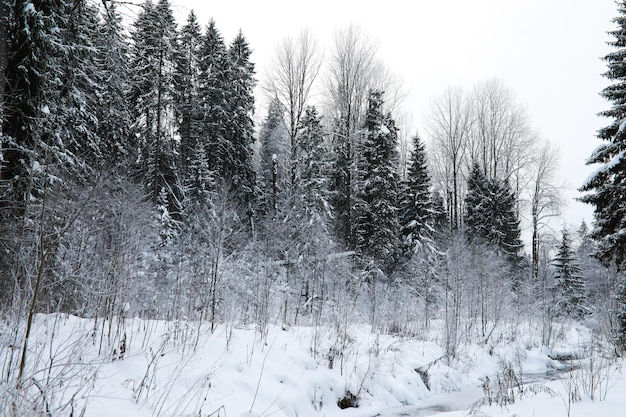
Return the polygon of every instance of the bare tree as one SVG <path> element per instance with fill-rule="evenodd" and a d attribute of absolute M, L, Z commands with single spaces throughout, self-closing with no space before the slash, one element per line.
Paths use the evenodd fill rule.
<path fill-rule="evenodd" d="M 532 238 L 532 275 L 533 281 L 536 281 L 539 275 L 539 254 L 542 230 L 546 227 L 548 220 L 552 217 L 558 216 L 561 203 L 560 186 L 556 183 L 557 179 L 556 175 L 558 168 L 558 149 L 553 146 L 550 142 L 545 142 L 538 150 L 535 158 L 532 164 L 532 178 L 529 190 L 529 197 L 531 208 Z"/>
<path fill-rule="evenodd" d="M 333 46 L 329 58 L 326 86 L 328 101 L 326 115 L 332 126 L 332 138 L 336 152 L 333 185 L 335 193 L 333 204 L 336 210 L 339 233 L 342 239 L 350 246 L 351 240 L 353 198 L 356 184 L 355 178 L 358 147 L 361 141 L 359 133 L 362 122 L 368 91 L 373 87 L 375 82 L 380 82 L 382 67 L 375 57 L 378 48 L 362 30 L 356 26 L 352 25 L 335 33 Z"/>
<path fill-rule="evenodd" d="M 426 130 L 432 140 L 433 152 L 433 160 L 435 169 L 433 173 L 434 180 L 438 182 L 440 188 L 446 192 L 446 199 L 452 228 L 460 227 L 462 208 L 462 182 L 467 154 L 467 146 L 470 137 L 473 122 L 471 101 L 463 90 L 457 87 L 450 87 L 432 101 L 428 109 Z"/>
<path fill-rule="evenodd" d="M 292 187 L 295 182 L 297 175 L 297 140 L 299 125 L 321 67 L 322 55 L 316 39 L 309 30 L 304 29 L 296 37 L 288 36 L 277 45 L 274 58 L 268 71 L 267 90 L 271 97 L 278 99 L 284 111 L 284 122 L 288 138 L 287 151 L 289 158 L 289 180 Z"/>
<path fill-rule="evenodd" d="M 525 107 L 516 100 L 515 94 L 498 79 L 491 79 L 477 83 L 474 87 L 472 97 L 473 118 L 472 131 L 468 145 L 469 163 L 477 162 L 482 166 L 485 176 L 490 179 L 507 179 L 518 196 L 530 181 L 528 168 L 533 158 L 533 150 L 537 142 L 538 135 L 531 129 Z"/>

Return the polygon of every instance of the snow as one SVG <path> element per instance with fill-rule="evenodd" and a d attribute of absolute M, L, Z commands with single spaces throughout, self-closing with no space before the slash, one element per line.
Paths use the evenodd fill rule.
<path fill-rule="evenodd" d="M 588 187 L 591 182 L 594 181 L 597 176 L 602 173 L 611 171 L 614 168 L 619 164 L 626 154 L 626 149 L 617 154 L 607 163 L 602 165 L 591 173 L 586 179 L 583 184 L 583 188 Z"/>
<path fill-rule="evenodd" d="M 479 410 L 490 416 L 530 415 L 543 416 L 566 415 L 567 379 L 551 381 L 545 375 L 561 365 L 547 356 L 556 352 L 582 354 L 580 349 L 591 342 L 591 333 L 581 326 L 571 326 L 563 331 L 563 339 L 551 349 L 532 342 L 529 334 L 514 341 L 504 335 L 494 344 L 468 344 L 460 346 L 456 359 L 448 362 L 436 337 L 440 323 L 433 323 L 433 331 L 423 338 L 377 334 L 367 325 L 350 325 L 342 330 L 330 327 L 294 327 L 286 329 L 271 325 L 261 333 L 256 326 L 220 325 L 212 334 L 207 324 L 130 319 L 112 324 L 112 336 L 101 339 L 94 327 L 106 329 L 109 323 L 63 315 L 37 315 L 32 339 L 31 368 L 33 380 L 43 380 L 47 369 L 55 369 L 49 377 L 61 380 L 55 391 L 49 387 L 48 396 L 58 404 L 75 397 L 78 409 L 85 409 L 84 417 L 222 415 L 231 417 L 296 416 L 357 417 L 415 415 L 465 416 L 470 407 L 485 396 L 481 383 L 488 377 L 493 391 L 504 367 L 509 366 L 522 381 L 539 381 L 541 387 L 536 394 L 526 393 L 512 405 L 480 405 Z M 604 380 L 609 387 L 605 401 L 593 400 L 583 394 L 581 400 L 570 404 L 572 415 L 622 416 L 626 405 L 626 380 L 614 364 Z M 340 409 L 337 403 L 348 391 L 358 397 L 358 408 Z M 427 374 L 428 388 L 419 372 Z"/>

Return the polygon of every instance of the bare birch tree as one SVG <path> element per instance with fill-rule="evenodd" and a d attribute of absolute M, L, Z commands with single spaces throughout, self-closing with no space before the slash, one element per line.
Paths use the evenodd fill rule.
<path fill-rule="evenodd" d="M 266 88 L 271 97 L 275 97 L 280 103 L 284 111 L 284 121 L 287 137 L 287 148 L 289 172 L 288 177 L 289 184 L 293 187 L 297 177 L 297 140 L 299 125 L 320 70 L 322 59 L 322 53 L 315 36 L 308 30 L 304 29 L 296 37 L 288 36 L 276 47 L 274 58 L 270 66 Z"/>
<path fill-rule="evenodd" d="M 534 282 L 538 279 L 539 273 L 539 258 L 540 252 L 541 234 L 543 230 L 547 225 L 548 220 L 553 217 L 558 216 L 561 203 L 560 187 L 557 183 L 558 159 L 559 159 L 558 150 L 549 142 L 545 142 L 538 150 L 535 158 L 532 163 L 532 177 L 529 189 L 529 197 L 531 208 L 532 240 L 532 277 Z"/>
<path fill-rule="evenodd" d="M 529 171 L 534 157 L 534 151 L 539 137 L 531 127 L 526 109 L 516 98 L 515 94 L 498 79 L 491 79 L 475 84 L 472 95 L 472 113 L 473 117 L 472 132 L 468 146 L 468 163 L 477 162 L 483 169 L 485 176 L 489 179 L 507 179 L 516 195 L 520 196 L 526 188 L 530 186 L 532 173 Z M 522 211 L 518 204 L 517 211 Z"/>
<path fill-rule="evenodd" d="M 461 226 L 463 193 L 463 179 L 466 173 L 466 161 L 473 120 L 471 102 L 467 95 L 460 87 L 450 87 L 432 101 L 427 111 L 427 119 L 426 130 L 432 141 L 434 167 L 433 178 L 444 191 L 452 228 L 457 228 Z"/>

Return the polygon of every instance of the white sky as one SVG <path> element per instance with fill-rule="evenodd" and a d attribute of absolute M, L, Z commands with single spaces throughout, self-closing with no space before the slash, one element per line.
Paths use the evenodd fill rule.
<path fill-rule="evenodd" d="M 320 0 L 313 2 L 302 2 L 291 0 L 230 0 L 214 1 L 171 0 L 180 24 L 193 7 L 203 27 L 212 17 L 228 43 L 232 40 L 240 28 L 250 43 L 259 81 L 263 78 L 265 69 L 277 43 L 284 37 L 306 27 L 314 31 L 322 45 L 329 46 L 334 30 L 355 22 L 380 44 L 379 55 L 393 71 L 402 77 L 408 94 L 403 111 L 411 115 L 414 127 L 424 134 L 424 111 L 430 100 L 451 84 L 470 89 L 475 82 L 496 77 L 517 94 L 518 99 L 527 106 L 532 126 L 539 131 L 542 137 L 560 145 L 562 176 L 568 186 L 566 195 L 568 202 L 564 212 L 564 221 L 577 228 L 583 216 L 588 222 L 592 219 L 592 208 L 572 201 L 577 189 L 593 169 L 584 165 L 585 160 L 599 143 L 594 133 L 607 122 L 595 114 L 610 107 L 598 94 L 609 82 L 600 75 L 607 69 L 601 58 L 612 49 L 605 43 L 612 39 L 606 32 L 615 28 L 611 19 L 617 15 L 617 7 L 613 0 L 460 0 L 368 1 Z"/>

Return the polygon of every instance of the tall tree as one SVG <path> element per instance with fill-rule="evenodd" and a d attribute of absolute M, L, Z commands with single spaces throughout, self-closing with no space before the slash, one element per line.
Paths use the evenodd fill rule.
<path fill-rule="evenodd" d="M 132 82 L 130 97 L 134 113 L 134 131 L 139 143 L 137 145 L 142 151 L 139 168 L 144 177 L 152 200 L 155 205 L 166 202 L 168 214 L 176 216 L 180 211 L 181 192 L 177 175 L 177 144 L 174 140 L 173 133 L 175 128 L 173 107 L 174 93 L 173 84 L 176 44 L 176 26 L 169 0 L 160 0 L 156 5 L 147 0 L 143 5 L 134 26 L 133 39 L 133 46 L 131 50 Z"/>
<path fill-rule="evenodd" d="M 229 73 L 227 112 L 229 125 L 227 132 L 228 148 L 233 151 L 229 160 L 224 161 L 223 172 L 226 178 L 230 180 L 240 202 L 249 219 L 252 220 L 254 200 L 256 196 L 256 176 L 253 165 L 254 124 L 253 120 L 254 106 L 254 88 L 256 84 L 254 64 L 250 60 L 251 51 L 248 42 L 240 30 L 228 49 L 228 60 L 230 67 Z"/>
<path fill-rule="evenodd" d="M 470 137 L 473 120 L 471 113 L 471 102 L 467 100 L 465 92 L 458 88 L 448 88 L 430 104 L 427 130 L 433 141 L 433 155 L 435 159 L 435 177 L 441 189 L 445 191 L 445 196 L 452 228 L 456 229 L 461 226 L 462 215 L 463 189 L 465 174 L 465 165 L 467 153 L 467 145 Z"/>
<path fill-rule="evenodd" d="M 19 213 L 24 210 L 24 206 L 37 191 L 31 182 L 32 176 L 37 172 L 34 166 L 46 166 L 42 155 L 47 147 L 45 142 L 50 140 L 50 132 L 44 132 L 44 125 L 50 112 L 51 90 L 51 65 L 58 55 L 57 45 L 61 45 L 56 19 L 61 11 L 62 1 L 15 1 L 2 7 L 5 14 L 8 8 L 7 25 L 3 28 L 7 40 L 2 80 L 3 98 L 2 129 L 0 152 L 2 159 L 0 167 L 0 180 L 10 182 L 11 196 L 4 196 L 3 205 L 9 199 Z M 56 153 L 64 151 L 60 148 Z"/>
<path fill-rule="evenodd" d="M 622 201 L 626 189 L 626 127 L 626 70 L 626 0 L 618 2 L 618 14 L 613 20 L 617 28 L 609 33 L 615 38 L 610 44 L 616 49 L 604 57 L 608 70 L 603 75 L 613 83 L 599 94 L 612 103 L 611 108 L 599 114 L 611 120 L 610 124 L 598 131 L 598 138 L 604 142 L 588 157 L 587 164 L 599 164 L 598 168 L 582 186 L 580 190 L 587 193 L 580 200 L 594 206 L 594 225 L 592 236 L 598 241 L 597 256 L 606 265 L 617 271 L 620 282 L 619 287 L 623 289 L 615 294 L 618 304 L 616 314 L 619 324 L 616 339 L 621 349 L 626 348 L 626 281 L 621 273 L 626 267 L 626 207 Z"/>
<path fill-rule="evenodd" d="M 108 165 L 115 165 L 128 166 L 137 156 L 137 150 L 133 148 L 130 140 L 131 114 L 127 93 L 130 87 L 129 46 L 125 36 L 122 18 L 114 2 L 104 2 L 105 7 L 98 37 L 98 41 L 102 55 L 102 68 L 100 84 L 100 103 L 98 107 L 99 133 L 104 162 Z"/>
<path fill-rule="evenodd" d="M 65 4 L 62 17 L 57 20 L 63 45 L 58 63 L 59 68 L 54 75 L 54 104 L 51 108 L 53 128 L 58 139 L 72 156 L 78 168 L 83 171 L 87 166 L 80 167 L 81 162 L 90 166 L 103 165 L 103 158 L 98 120 L 99 108 L 102 104 L 99 93 L 101 89 L 100 83 L 105 83 L 102 64 L 103 50 L 98 38 L 99 29 L 98 10 L 86 0 L 74 0 Z"/>
<path fill-rule="evenodd" d="M 334 146 L 334 152 L 332 188 L 333 192 L 332 203 L 335 215 L 337 234 L 347 247 L 354 247 L 354 201 L 357 182 L 355 176 L 362 137 L 360 130 L 363 123 L 362 118 L 365 113 L 368 93 L 382 69 L 375 58 L 377 48 L 358 27 L 351 26 L 335 34 L 334 45 L 329 58 L 329 74 L 326 81 L 329 100 L 329 111 L 328 115 L 332 128 L 332 139 Z"/>
<path fill-rule="evenodd" d="M 181 29 L 179 36 L 176 54 L 176 70 L 174 76 L 175 94 L 174 98 L 178 132 L 180 137 L 180 150 L 181 168 L 185 176 L 191 163 L 194 151 L 198 148 L 198 143 L 201 139 L 202 131 L 202 108 L 199 96 L 199 84 L 201 32 L 195 13 L 191 11 L 188 16 L 186 23 Z"/>
<path fill-rule="evenodd" d="M 557 311 L 565 315 L 576 318 L 582 318 L 588 313 L 588 309 L 586 305 L 586 294 L 584 282 L 581 272 L 581 268 L 577 258 L 568 232 L 563 230 L 562 235 L 562 239 L 555 256 L 552 260 L 552 264 L 555 269 L 554 280 L 555 278 L 555 290 L 557 294 Z"/>
<path fill-rule="evenodd" d="M 383 92 L 374 91 L 369 94 L 368 107 L 365 122 L 366 139 L 364 145 L 362 186 L 359 195 L 358 205 L 355 209 L 356 216 L 355 227 L 356 249 L 363 255 L 375 260 L 378 267 L 388 274 L 394 266 L 397 257 L 399 224 L 398 219 L 398 203 L 399 181 L 397 170 L 397 130 L 394 120 L 388 115 L 383 115 Z"/>
<path fill-rule="evenodd" d="M 532 266 L 531 270 L 533 282 L 537 280 L 539 275 L 539 263 L 541 235 L 549 219 L 559 214 L 560 204 L 560 191 L 556 179 L 556 173 L 558 166 L 558 154 L 556 149 L 547 141 L 540 149 L 531 165 L 532 167 L 532 181 L 529 188 L 529 198 L 531 206 L 532 244 L 531 260 Z"/>
<path fill-rule="evenodd" d="M 210 168 L 220 179 L 226 179 L 224 168 L 225 162 L 233 152 L 231 145 L 227 137 L 227 128 L 231 116 L 228 113 L 229 66 L 226 46 L 222 36 L 215 24 L 215 20 L 210 20 L 203 36 L 200 48 L 199 77 L 199 93 L 202 107 L 204 110 L 202 118 L 202 134 Z"/>
<path fill-rule="evenodd" d="M 602 91 L 601 95 L 612 103 L 612 108 L 599 114 L 612 120 L 610 124 L 598 131 L 598 138 L 604 141 L 591 155 L 586 164 L 600 164 L 597 171 L 582 186 L 581 191 L 588 192 L 581 200 L 594 206 L 594 225 L 593 236 L 599 241 L 598 255 L 605 264 L 614 264 L 621 270 L 626 257 L 626 208 L 623 203 L 623 194 L 626 189 L 626 128 L 626 107 L 623 103 L 626 99 L 626 2 L 622 1 L 618 5 L 618 16 L 612 20 L 618 27 L 610 33 L 615 39 L 610 43 L 616 50 L 603 57 L 609 69 L 603 75 L 614 83 Z"/>
<path fill-rule="evenodd" d="M 490 79 L 476 84 L 473 90 L 470 103 L 473 121 L 468 144 L 468 156 L 471 160 L 479 162 L 487 178 L 491 180 L 495 178 L 507 178 L 515 182 L 514 187 L 518 193 L 516 182 L 522 170 L 531 160 L 533 145 L 536 137 L 530 128 L 525 108 L 516 99 L 514 93 L 510 90 L 498 79 Z"/>
<path fill-rule="evenodd" d="M 287 136 L 287 151 L 289 155 L 289 173 L 288 178 L 290 189 L 296 185 L 297 159 L 297 138 L 301 120 L 304 115 L 309 97 L 321 66 L 321 54 L 316 40 L 310 31 L 302 30 L 296 38 L 289 36 L 276 46 L 275 56 L 270 68 L 267 88 L 272 97 L 276 97 L 285 113 L 284 124 Z"/>

